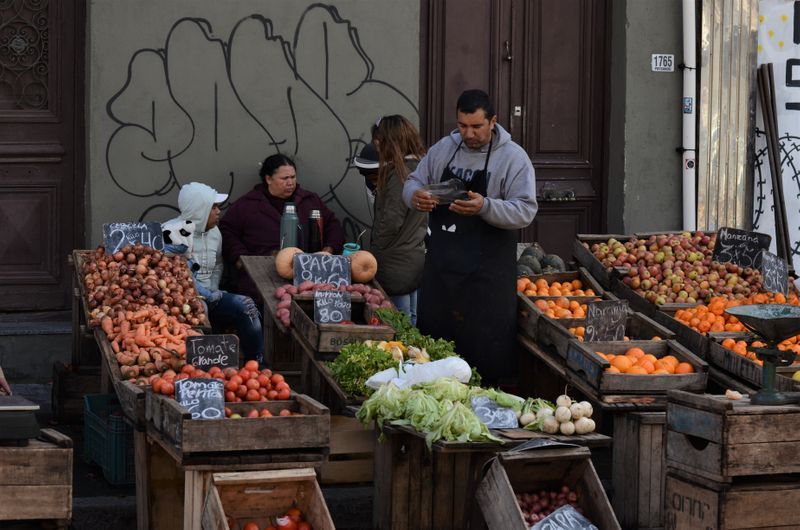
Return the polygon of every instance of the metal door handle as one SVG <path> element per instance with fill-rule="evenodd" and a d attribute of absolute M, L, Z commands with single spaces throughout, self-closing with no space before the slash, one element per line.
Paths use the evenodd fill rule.
<path fill-rule="evenodd" d="M 511 61 L 512 60 L 511 47 L 510 42 L 511 41 L 508 40 L 504 41 L 505 55 L 504 59 L 507 61 Z"/>

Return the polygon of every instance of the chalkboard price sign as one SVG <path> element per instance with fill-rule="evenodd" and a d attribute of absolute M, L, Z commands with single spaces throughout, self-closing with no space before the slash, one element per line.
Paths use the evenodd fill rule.
<path fill-rule="evenodd" d="M 471 398 L 471 406 L 477 417 L 489 428 L 495 429 L 508 428 L 515 428 L 519 427 L 519 423 L 515 411 L 509 408 L 502 407 L 490 398 L 486 396 L 476 396 Z"/>
<path fill-rule="evenodd" d="M 187 362 L 193 366 L 207 371 L 214 366 L 221 368 L 233 367 L 238 369 L 239 351 L 239 338 L 232 334 L 221 334 L 217 335 L 205 335 L 186 337 L 186 354 Z"/>
<path fill-rule="evenodd" d="M 351 320 L 351 293 L 347 292 L 333 291 L 316 291 L 314 294 L 314 321 L 321 324 L 330 323 L 338 323 Z"/>
<path fill-rule="evenodd" d="M 598 530 L 598 528 L 594 525 L 571 505 L 565 505 L 552 512 L 552 513 L 532 526 L 530 530 Z"/>
<path fill-rule="evenodd" d="M 763 278 L 763 288 L 768 291 L 778 292 L 788 296 L 788 264 L 785 260 L 766 250 L 762 251 L 761 267 L 761 271 Z"/>
<path fill-rule="evenodd" d="M 164 246 L 161 224 L 156 222 L 119 222 L 115 223 L 107 223 L 103 225 L 104 246 L 107 253 L 115 253 L 127 245 L 133 245 L 137 243 L 159 250 L 163 250 Z"/>
<path fill-rule="evenodd" d="M 212 378 L 192 378 L 176 381 L 175 386 L 175 395 L 178 402 L 192 414 L 192 419 L 224 419 L 224 385 L 221 380 Z"/>
<path fill-rule="evenodd" d="M 330 283 L 337 287 L 349 285 L 351 281 L 350 263 L 347 257 L 338 255 L 330 255 L 318 253 L 311 254 L 305 253 L 301 253 L 294 256 L 294 284 L 298 285 L 304 281 L 310 280 L 315 283 Z"/>
<path fill-rule="evenodd" d="M 589 302 L 587 306 L 586 325 L 584 338 L 586 342 L 597 341 L 619 341 L 624 340 L 626 322 L 628 311 L 628 303 L 626 299 L 619 301 L 609 301 Z"/>
<path fill-rule="evenodd" d="M 761 251 L 770 249 L 771 236 L 763 233 L 751 232 L 727 227 L 723 227 L 718 230 L 713 252 L 712 259 L 719 263 L 733 263 L 742 267 L 759 268 L 761 259 Z"/>

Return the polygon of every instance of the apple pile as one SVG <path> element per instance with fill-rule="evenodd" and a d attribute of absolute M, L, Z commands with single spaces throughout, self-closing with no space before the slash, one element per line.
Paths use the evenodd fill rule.
<path fill-rule="evenodd" d="M 622 281 L 649 301 L 658 305 L 669 303 L 694 303 L 707 300 L 714 296 L 723 296 L 727 298 L 742 299 L 761 291 L 762 283 L 760 272 L 756 269 L 746 268 L 730 263 L 723 264 L 712 261 L 712 256 L 716 234 L 709 234 L 699 231 L 694 233 L 686 232 L 676 234 L 652 235 L 646 239 L 632 238 L 624 243 L 612 238 L 604 243 L 584 244 L 600 262 L 609 269 L 622 267 L 628 269 Z"/>

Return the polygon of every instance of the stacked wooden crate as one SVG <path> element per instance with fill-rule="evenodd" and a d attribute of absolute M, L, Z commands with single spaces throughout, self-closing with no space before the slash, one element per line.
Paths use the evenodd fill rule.
<path fill-rule="evenodd" d="M 665 517 L 666 528 L 734 528 L 738 529 L 773 528 L 800 528 L 800 450 L 800 405 L 768 406 L 752 405 L 747 398 L 733 402 L 723 396 L 697 395 L 677 391 L 670 392 L 667 413 L 667 431 Z"/>

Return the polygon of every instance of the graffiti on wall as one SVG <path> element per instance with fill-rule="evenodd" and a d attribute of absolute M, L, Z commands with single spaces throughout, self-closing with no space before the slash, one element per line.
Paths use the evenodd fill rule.
<path fill-rule="evenodd" d="M 800 269 L 800 0 L 789 2 L 782 0 L 760 0 L 759 5 L 758 64 L 772 63 L 774 67 L 777 117 L 779 132 L 780 162 L 791 250 L 791 256 L 795 269 Z M 775 235 L 775 217 L 772 181 L 761 109 L 758 105 L 755 150 L 753 221 L 753 230 Z M 775 241 L 773 237 L 773 252 L 775 248 Z"/>
<path fill-rule="evenodd" d="M 226 38 L 216 37 L 210 20 L 186 17 L 176 21 L 166 35 L 162 48 L 140 48 L 127 59 L 127 77 L 106 104 L 106 113 L 116 125 L 105 145 L 105 165 L 121 200 L 135 200 L 143 204 L 139 219 L 165 220 L 174 215 L 177 192 L 181 185 L 199 179 L 236 199 L 257 183 L 258 163 L 269 155 L 280 152 L 297 160 L 299 185 L 317 193 L 342 216 L 349 241 L 372 223 L 361 176 L 354 170 L 351 160 L 369 138 L 369 128 L 380 114 L 400 113 L 417 122 L 419 113 L 413 101 L 388 80 L 379 78 L 372 59 L 361 43 L 358 28 L 332 5 L 312 4 L 307 7 L 288 37 L 267 17 L 256 13 L 239 20 Z"/>

